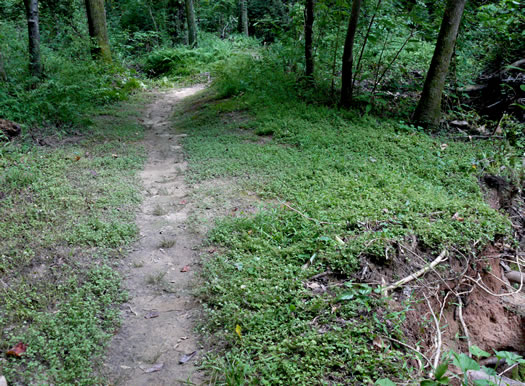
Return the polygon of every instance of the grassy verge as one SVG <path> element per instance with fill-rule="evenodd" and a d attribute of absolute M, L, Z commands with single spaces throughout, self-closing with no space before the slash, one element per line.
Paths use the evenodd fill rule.
<path fill-rule="evenodd" d="M 185 143 L 190 159 L 190 179 L 195 183 L 230 177 L 265 200 L 275 202 L 274 208 L 261 210 L 255 215 L 236 217 L 230 215 L 219 220 L 209 239 L 223 251 L 205 261 L 203 298 L 208 312 L 207 328 L 218 344 L 217 352 L 209 356 L 205 364 L 221 382 L 229 384 L 349 384 L 364 384 L 385 376 L 405 381 L 411 372 L 407 355 L 402 347 L 391 344 L 388 337 L 402 340 L 403 311 L 393 312 L 367 285 L 356 285 L 354 276 L 364 258 L 387 266 L 396 245 L 415 238 L 430 257 L 451 246 L 461 250 L 481 247 L 509 229 L 508 220 L 485 204 L 478 182 L 480 171 L 498 168 L 505 160 L 498 144 L 457 142 L 428 135 L 402 123 L 304 103 L 296 97 L 289 78 L 277 68 L 252 61 L 247 67 L 236 65 L 222 75 L 216 85 L 220 97 L 235 97 L 206 102 L 201 109 L 190 113 L 181 125 L 190 134 Z M 315 280 L 315 274 L 332 271 L 328 281 Z"/>
<path fill-rule="evenodd" d="M 7 356 L 0 361 L 0 371 L 11 384 L 91 384 L 100 382 L 95 373 L 106 343 L 118 325 L 118 305 L 127 296 L 120 290 L 120 279 L 112 267 L 126 252 L 126 246 L 135 238 L 134 211 L 141 199 L 136 173 L 143 165 L 145 152 L 138 142 L 143 137 L 143 130 L 137 121 L 136 103 L 131 102 L 102 110 L 95 118 L 88 134 L 76 139 L 47 138 L 45 142 L 52 145 L 43 147 L 22 142 L 0 146 L 0 288 L 0 352 L 4 353 L 20 341 L 28 346 L 22 357 Z"/>

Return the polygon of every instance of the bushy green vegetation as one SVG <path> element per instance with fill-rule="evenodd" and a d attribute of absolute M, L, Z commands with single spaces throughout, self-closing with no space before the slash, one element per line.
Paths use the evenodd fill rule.
<path fill-rule="evenodd" d="M 508 220 L 485 204 L 478 181 L 480 170 L 496 170 L 506 158 L 495 143 L 466 143 L 430 136 L 404 123 L 308 104 L 300 100 L 289 76 L 271 64 L 271 57 L 261 60 L 247 58 L 225 66 L 215 84 L 216 97 L 231 99 L 209 100 L 205 108 L 190 115 L 182 125 L 191 135 L 185 140 L 191 163 L 191 180 L 196 182 L 231 177 L 245 189 L 256 191 L 263 201 L 275 203 L 252 216 L 220 219 L 210 235 L 210 242 L 220 246 L 221 254 L 207 259 L 203 276 L 206 284 L 202 294 L 208 311 L 207 327 L 223 348 L 207 359 L 204 366 L 215 371 L 218 378 L 228 384 L 261 382 L 265 384 L 309 384 L 313 381 L 343 384 L 349 379 L 358 384 L 370 382 L 387 375 L 404 379 L 410 372 L 400 346 L 389 343 L 388 336 L 402 339 L 401 325 L 405 312 L 392 312 L 368 287 L 355 284 L 352 278 L 364 257 L 386 265 L 395 245 L 415 236 L 421 247 L 436 253 L 451 246 L 465 251 L 480 247 L 509 231 Z M 335 274 L 325 291 L 318 291 L 313 275 L 330 270 Z M 386 343 L 378 349 L 372 342 L 379 337 Z M 270 141 L 260 141 L 260 136 L 272 136 Z M 237 324 L 241 329 L 241 337 L 235 332 Z M 283 202 L 302 213 L 290 210 Z"/>
<path fill-rule="evenodd" d="M 27 351 L 21 358 L 9 357 L 0 362 L 0 372 L 15 384 L 93 384 L 98 382 L 95 371 L 104 352 L 105 346 L 119 322 L 118 304 L 127 298 L 120 288 L 120 278 L 112 266 L 115 259 L 124 255 L 126 245 L 135 239 L 134 211 L 140 199 L 135 173 L 142 167 L 145 152 L 136 142 L 142 137 L 143 129 L 136 121 L 135 104 L 101 112 L 114 118 L 96 119 L 96 124 L 90 126 L 91 135 L 77 139 L 77 143 L 68 145 L 54 137 L 55 142 L 48 147 L 41 147 L 28 143 L 10 144 L 0 147 L 0 265 L 0 352 L 6 352 L 19 341 L 27 345 Z"/>
<path fill-rule="evenodd" d="M 255 51 L 259 44 L 257 40 L 238 36 L 233 36 L 227 40 L 221 40 L 210 34 L 202 34 L 200 37 L 200 43 L 198 47 L 193 49 L 183 45 L 179 45 L 171 48 L 165 47 L 155 50 L 147 55 L 144 60 L 143 69 L 146 73 L 152 76 L 158 76 L 162 75 L 170 77 L 170 79 L 181 79 L 207 72 L 213 71 L 217 65 L 237 55 L 243 54 L 244 55 L 251 50 Z"/>
<path fill-rule="evenodd" d="M 125 69 L 118 64 L 106 65 L 92 60 L 86 47 L 85 40 L 78 38 L 71 41 L 67 47 L 57 51 L 50 45 L 44 44 L 42 48 L 46 78 L 41 82 L 29 76 L 27 62 L 27 39 L 19 23 L 0 23 L 0 36 L 13 36 L 20 35 L 19 39 L 0 39 L 0 50 L 3 54 L 8 81 L 0 83 L 0 109 L 3 118 L 18 122 L 29 128 L 42 127 L 59 127 L 66 130 L 76 125 L 76 129 L 82 129 L 86 114 L 92 112 L 96 107 L 126 99 L 131 92 L 142 87 L 141 81 L 136 78 L 136 71 Z"/>

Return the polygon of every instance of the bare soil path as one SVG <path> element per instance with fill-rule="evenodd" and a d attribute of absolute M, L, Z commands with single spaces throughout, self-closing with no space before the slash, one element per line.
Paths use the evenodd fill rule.
<path fill-rule="evenodd" d="M 199 314 L 198 305 L 192 295 L 192 287 L 198 254 L 197 249 L 203 240 L 189 230 L 186 223 L 192 206 L 188 199 L 189 189 L 185 183 L 185 171 L 187 167 L 179 141 L 182 136 L 170 133 L 173 109 L 181 100 L 202 90 L 205 86 L 200 85 L 159 93 L 148 108 L 143 122 L 147 130 L 144 144 L 148 152 L 148 161 L 141 175 L 144 188 L 144 201 L 136 219 L 140 232 L 140 239 L 134 246 L 134 250 L 128 258 L 124 270 L 124 287 L 129 293 L 129 301 L 124 306 L 122 327 L 111 343 L 107 358 L 106 369 L 113 384 L 122 385 L 161 385 L 202 384 L 202 376 L 196 370 L 194 363 L 201 353 L 198 340 L 193 331 Z M 182 365 L 185 360 L 195 352 L 194 356 Z"/>

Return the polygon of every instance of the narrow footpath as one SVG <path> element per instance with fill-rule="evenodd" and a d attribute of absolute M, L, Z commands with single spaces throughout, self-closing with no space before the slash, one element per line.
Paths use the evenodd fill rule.
<path fill-rule="evenodd" d="M 123 319 L 122 326 L 110 345 L 105 366 L 110 380 L 116 385 L 161 385 L 202 384 L 202 375 L 197 372 L 194 363 L 200 357 L 201 352 L 194 329 L 199 313 L 198 305 L 192 295 L 192 286 L 198 257 L 196 250 L 202 240 L 188 229 L 186 224 L 192 205 L 188 197 L 189 190 L 185 183 L 185 171 L 187 167 L 180 143 L 181 135 L 174 135 L 171 126 L 171 118 L 174 108 L 181 100 L 202 90 L 205 86 L 200 85 L 159 93 L 147 110 L 144 122 L 146 133 L 144 144 L 148 152 L 148 161 L 141 175 L 144 188 L 144 201 L 136 219 L 140 232 L 140 237 L 126 261 L 124 271 L 124 288 L 129 292 L 129 301 L 122 308 Z"/>

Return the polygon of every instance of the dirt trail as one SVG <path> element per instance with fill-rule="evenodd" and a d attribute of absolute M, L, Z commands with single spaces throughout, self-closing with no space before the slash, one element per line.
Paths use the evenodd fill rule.
<path fill-rule="evenodd" d="M 113 384 L 122 385 L 159 385 L 202 384 L 202 376 L 196 372 L 194 364 L 201 352 L 193 330 L 199 313 L 198 305 L 192 297 L 192 282 L 197 260 L 197 248 L 202 240 L 187 229 L 186 223 L 191 206 L 187 198 L 189 190 L 184 181 L 184 173 L 187 167 L 179 141 L 182 136 L 170 133 L 170 119 L 175 105 L 185 98 L 202 90 L 204 86 L 198 86 L 159 93 L 148 109 L 144 122 L 147 132 L 144 142 L 149 156 L 145 169 L 141 175 L 144 187 L 144 201 L 136 219 L 140 232 L 140 239 L 135 245 L 124 270 L 124 287 L 129 293 L 129 302 L 122 308 L 123 318 L 122 327 L 112 341 L 107 358 L 106 369 Z M 179 363 L 183 357 L 196 351 L 196 355 L 184 365 Z"/>

